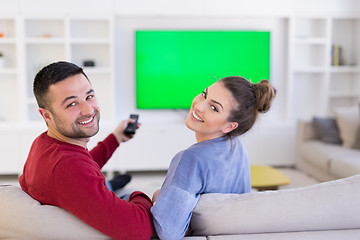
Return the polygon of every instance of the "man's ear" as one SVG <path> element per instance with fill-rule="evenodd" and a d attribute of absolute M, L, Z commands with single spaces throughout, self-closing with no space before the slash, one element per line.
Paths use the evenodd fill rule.
<path fill-rule="evenodd" d="M 223 133 L 225 134 L 237 128 L 238 127 L 238 123 L 236 122 L 228 122 L 228 124 L 227 122 L 222 130 Z"/>
<path fill-rule="evenodd" d="M 39 112 L 43 118 L 47 123 L 52 120 L 52 116 L 50 112 L 46 109 L 42 108 L 39 108 Z"/>

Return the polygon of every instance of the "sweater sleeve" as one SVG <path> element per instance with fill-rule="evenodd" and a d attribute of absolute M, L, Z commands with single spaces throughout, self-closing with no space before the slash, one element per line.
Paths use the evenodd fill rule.
<path fill-rule="evenodd" d="M 53 173 L 54 178 L 53 195 L 57 198 L 55 201 L 58 206 L 70 212 L 89 225 L 114 239 L 150 239 L 153 230 L 152 223 L 152 217 L 150 211 L 152 204 L 151 200 L 144 193 L 138 192 L 134 192 L 130 197 L 128 202 L 119 198 L 112 192 L 108 190 L 105 183 L 105 179 L 100 171 L 90 163 L 84 160 L 78 159 L 66 159 L 57 166 Z"/>
<path fill-rule="evenodd" d="M 113 134 L 110 134 L 110 135 L 96 145 L 90 152 L 91 155 L 96 163 L 99 165 L 100 169 L 103 167 L 110 158 L 115 151 L 119 145 L 119 144 L 116 138 Z"/>
<path fill-rule="evenodd" d="M 182 156 L 178 166 L 176 168 L 173 176 L 166 180 L 169 184 L 164 184 L 159 193 L 156 203 L 151 210 L 153 217 L 154 226 L 158 236 L 162 240 L 179 240 L 183 238 L 188 228 L 193 211 L 198 201 L 204 185 L 204 177 L 206 173 L 194 156 L 185 153 Z"/>
<path fill-rule="evenodd" d="M 192 214 L 192 212 L 196 205 L 198 201 L 200 195 L 191 194 L 185 190 L 180 188 L 176 186 L 170 185 L 170 186 L 161 190 L 158 196 L 157 201 L 151 210 L 153 216 L 153 220 L 155 229 L 158 236 L 161 240 L 179 240 L 183 238 L 188 228 Z"/>

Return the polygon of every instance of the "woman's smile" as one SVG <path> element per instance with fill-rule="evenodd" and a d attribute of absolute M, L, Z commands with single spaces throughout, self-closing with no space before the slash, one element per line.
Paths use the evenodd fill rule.
<path fill-rule="evenodd" d="M 194 110 L 193 109 L 192 115 L 196 120 L 200 122 L 204 122 L 201 117 L 200 117 L 196 114 Z"/>

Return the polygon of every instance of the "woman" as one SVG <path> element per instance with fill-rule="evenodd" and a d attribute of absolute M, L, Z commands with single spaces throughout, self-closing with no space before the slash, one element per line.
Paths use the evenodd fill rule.
<path fill-rule="evenodd" d="M 276 91 L 267 80 L 263 80 L 259 83 L 253 84 L 241 77 L 226 77 L 214 83 L 203 92 L 195 97 L 185 121 L 186 126 L 195 132 L 197 143 L 185 150 L 178 153 L 172 160 L 165 180 L 161 189 L 155 192 L 153 198 L 154 205 L 151 210 L 153 216 L 155 229 L 159 238 L 168 240 L 175 239 L 182 239 L 188 228 L 191 216 L 201 194 L 208 193 L 245 193 L 251 191 L 250 168 L 248 155 L 241 142 L 236 136 L 242 135 L 252 127 L 256 120 L 259 112 L 263 113 L 269 110 Z"/>

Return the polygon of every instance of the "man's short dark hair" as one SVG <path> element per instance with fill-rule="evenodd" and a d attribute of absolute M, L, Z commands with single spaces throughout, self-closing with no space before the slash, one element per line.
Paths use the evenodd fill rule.
<path fill-rule="evenodd" d="M 47 98 L 47 94 L 49 90 L 50 85 L 56 84 L 58 82 L 64 80 L 69 77 L 79 74 L 82 74 L 88 79 L 82 68 L 72 63 L 67 62 L 63 61 L 58 61 L 60 62 L 55 62 L 48 65 L 43 68 L 39 71 L 35 77 L 33 85 L 33 92 L 39 107 L 47 109 L 49 106 L 49 99 Z"/>

